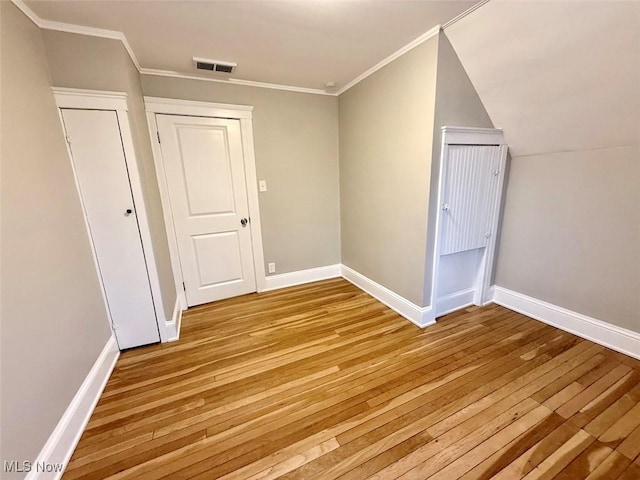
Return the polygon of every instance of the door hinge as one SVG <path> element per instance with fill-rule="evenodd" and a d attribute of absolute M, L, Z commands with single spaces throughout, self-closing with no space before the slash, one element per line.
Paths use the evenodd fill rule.
<path fill-rule="evenodd" d="M 184 282 L 182 282 L 184 292 L 185 291 L 186 293 L 186 287 Z"/>
<path fill-rule="evenodd" d="M 66 142 L 70 145 L 72 144 L 72 140 L 70 136 L 68 135 L 66 135 L 65 140 L 66 138 Z"/>
<path fill-rule="evenodd" d="M 159 144 L 161 144 L 161 141 L 159 131 L 157 131 L 157 139 Z"/>

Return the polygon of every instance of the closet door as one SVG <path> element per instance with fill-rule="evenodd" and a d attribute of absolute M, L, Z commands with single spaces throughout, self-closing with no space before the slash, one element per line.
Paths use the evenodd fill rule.
<path fill-rule="evenodd" d="M 444 163 L 445 172 L 442 185 L 443 193 L 442 242 L 440 254 L 447 255 L 486 247 L 491 236 L 495 205 L 500 186 L 500 166 L 502 155 L 501 146 L 451 145 Z"/>
<path fill-rule="evenodd" d="M 435 266 L 435 302 L 436 317 L 472 304 L 482 305 L 489 301 L 489 292 L 495 247 L 495 241 L 506 157 L 506 144 L 486 145 L 451 143 L 444 146 L 441 168 L 439 228 Z M 499 132 L 499 138 L 492 138 L 493 141 L 502 140 Z"/>
<path fill-rule="evenodd" d="M 62 108 L 61 112 L 82 201 L 87 219 L 110 315 L 120 349 L 124 349 L 160 341 L 157 323 L 143 249 L 129 179 L 116 111 L 68 109 Z"/>

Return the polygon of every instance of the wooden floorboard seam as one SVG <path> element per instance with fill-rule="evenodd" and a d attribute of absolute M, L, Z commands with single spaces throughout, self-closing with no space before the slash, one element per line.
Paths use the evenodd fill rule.
<path fill-rule="evenodd" d="M 440 318 L 436 324 L 422 330 L 343 279 L 334 279 L 265 293 L 247 295 L 192 308 L 184 313 L 180 341 L 123 352 L 66 470 L 63 479 L 322 479 L 407 479 L 577 479 L 640 479 L 640 362 L 497 305 L 469 307 Z"/>

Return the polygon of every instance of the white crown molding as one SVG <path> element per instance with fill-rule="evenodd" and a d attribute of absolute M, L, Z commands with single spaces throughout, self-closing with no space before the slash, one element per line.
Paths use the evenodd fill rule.
<path fill-rule="evenodd" d="M 439 33 L 441 29 L 441 25 L 436 25 L 436 26 L 415 39 L 387 57 L 360 75 L 346 85 L 335 94 L 338 96 L 345 92 L 382 68 L 401 56 L 425 42 Z"/>
<path fill-rule="evenodd" d="M 550 325 L 632 357 L 640 360 L 640 333 L 625 329 L 611 324 L 546 302 L 499 286 L 494 286 L 494 303 L 498 304 Z"/>
<path fill-rule="evenodd" d="M 457 16 L 442 25 L 443 30 L 447 28 L 456 23 L 470 14 L 491 0 L 482 0 L 477 3 Z"/>
<path fill-rule="evenodd" d="M 141 67 L 124 33 L 119 31 L 103 29 L 42 19 L 34 12 L 21 0 L 11 0 L 26 16 L 42 29 L 58 31 L 96 37 L 117 40 L 122 42 L 136 68 L 140 71 Z"/>
<path fill-rule="evenodd" d="M 210 78 L 193 75 L 183 74 L 178 72 L 145 68 L 141 66 L 132 48 L 123 32 L 47 20 L 40 17 L 34 12 L 21 0 L 11 0 L 32 22 L 42 29 L 58 31 L 121 41 L 138 71 L 142 75 L 148 75 L 204 81 L 232 84 L 251 87 L 273 89 L 301 93 L 331 96 L 337 96 L 337 94 L 324 91 L 325 90 L 253 81 L 234 78 L 224 79 Z"/>
<path fill-rule="evenodd" d="M 231 78 L 227 79 L 210 78 L 194 75 L 183 74 L 175 71 L 145 68 L 141 66 L 132 48 L 123 32 L 47 20 L 40 17 L 34 12 L 21 0 L 11 0 L 20 10 L 40 28 L 103 38 L 118 40 L 122 42 L 132 61 L 141 75 L 147 75 L 222 83 L 251 87 L 271 89 L 301 93 L 329 96 L 339 96 L 374 73 L 393 61 L 436 35 L 444 28 L 454 23 L 489 1 L 483 0 L 447 23 L 443 26 L 437 25 L 384 59 L 351 81 L 341 89 L 336 92 L 329 92 L 319 89 Z"/>
<path fill-rule="evenodd" d="M 226 82 L 238 85 L 252 87 L 280 90 L 282 90 L 299 93 L 314 94 L 328 96 L 337 96 L 337 93 L 326 92 L 325 90 L 285 85 L 276 84 L 231 78 Z M 207 80 L 207 79 L 200 78 L 200 79 Z"/>
<path fill-rule="evenodd" d="M 18 8 L 35 24 L 40 27 L 43 21 L 40 17 L 33 12 L 22 0 L 11 0 L 14 5 Z"/>
<path fill-rule="evenodd" d="M 276 84 L 231 78 L 224 79 L 222 78 L 211 78 L 194 75 L 183 74 L 175 71 L 141 68 L 139 72 L 143 75 L 157 76 L 211 82 L 229 84 L 252 87 L 287 91 L 301 93 L 330 96 L 337 96 L 337 93 L 330 93 L 323 90 L 310 88 Z"/>

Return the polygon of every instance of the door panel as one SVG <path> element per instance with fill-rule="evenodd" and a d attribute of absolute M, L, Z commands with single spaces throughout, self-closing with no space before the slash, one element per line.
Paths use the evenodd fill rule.
<path fill-rule="evenodd" d="M 231 159 L 227 151 L 228 144 L 225 130 L 217 128 L 205 128 L 189 126 L 183 126 L 177 130 L 179 144 L 181 148 L 180 163 L 185 176 L 185 187 L 188 200 L 189 216 L 234 213 L 236 209 L 234 200 L 232 176 Z M 211 188 L 214 181 L 216 188 Z"/>
<path fill-rule="evenodd" d="M 117 117 L 115 111 L 61 109 L 65 129 L 69 140 L 72 157 L 86 214 L 111 317 L 120 349 L 124 349 L 160 341 L 154 307 L 126 164 Z"/>
<path fill-rule="evenodd" d="M 161 141 L 162 156 L 187 300 L 187 304 L 191 306 L 252 292 L 256 289 L 250 228 L 250 223 L 242 226 L 242 219 L 249 219 L 246 185 L 240 127 L 239 120 L 167 115 L 156 115 Z"/>
<path fill-rule="evenodd" d="M 506 146 L 480 145 L 462 145 L 448 144 L 442 159 L 441 195 L 442 199 L 437 261 L 435 307 L 437 317 L 473 303 L 477 305 L 484 304 L 489 285 L 495 239 L 499 209 L 500 192 L 502 187 L 504 164 L 506 157 Z"/>
<path fill-rule="evenodd" d="M 443 180 L 443 191 L 442 244 L 440 254 L 444 255 L 486 247 L 490 232 L 494 200 L 499 180 L 498 175 L 501 151 L 498 146 L 466 146 L 450 145 L 449 150 L 449 157 L 443 166 L 445 173 Z"/>
<path fill-rule="evenodd" d="M 193 236 L 194 248 L 198 261 L 200 281 L 200 285 L 207 286 L 219 285 L 228 282 L 234 282 L 242 279 L 242 269 L 240 245 L 239 237 L 237 232 L 224 232 L 222 233 Z M 228 252 L 223 258 L 218 252 Z"/>

